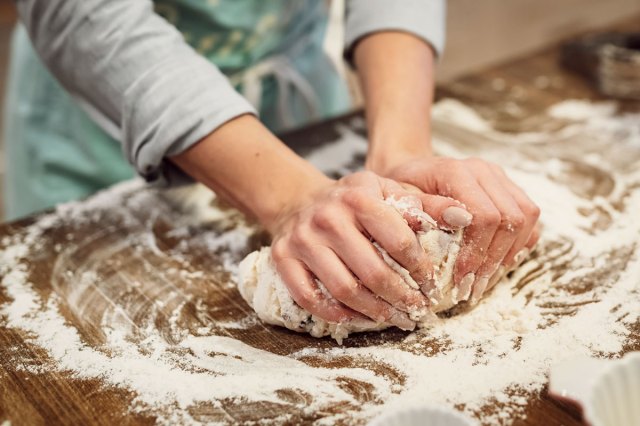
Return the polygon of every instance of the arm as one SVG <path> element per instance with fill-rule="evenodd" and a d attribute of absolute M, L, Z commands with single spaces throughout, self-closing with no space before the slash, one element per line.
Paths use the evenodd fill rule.
<path fill-rule="evenodd" d="M 355 63 L 358 69 L 365 99 L 367 124 L 369 131 L 369 148 L 366 167 L 382 174 L 409 159 L 432 156 L 430 120 L 424 118 L 430 117 L 433 94 L 434 68 L 434 53 L 428 44 L 411 34 L 399 32 L 380 32 L 364 38 L 358 45 L 355 51 Z"/>
<path fill-rule="evenodd" d="M 409 25 L 404 32 L 384 29 L 361 38 L 357 44 L 351 47 L 364 92 L 370 141 L 370 146 L 366 164 L 368 169 L 387 177 L 416 186 L 426 193 L 451 197 L 462 202 L 473 216 L 472 224 L 465 229 L 464 244 L 453 275 L 463 297 L 477 300 L 486 289 L 492 276 L 497 273 L 501 265 L 508 270 L 537 240 L 536 224 L 540 211 L 520 188 L 515 185 L 498 166 L 478 159 L 460 160 L 434 157 L 431 149 L 430 112 L 433 95 L 434 69 L 434 51 L 421 35 L 412 31 Z M 387 14 L 378 10 L 383 17 Z"/>
<path fill-rule="evenodd" d="M 221 72 L 187 45 L 178 31 L 153 11 L 153 3 L 149 0 L 17 0 L 18 12 L 40 57 L 52 73 L 102 127 L 115 138 L 122 141 L 125 154 L 138 172 L 148 180 L 179 177 L 169 163 L 162 160 L 167 156 L 183 151 L 229 120 L 242 114 L 254 113 L 252 106 L 235 91 Z"/>
<path fill-rule="evenodd" d="M 273 235 L 272 254 L 277 269 L 297 304 L 329 321 L 340 322 L 357 316 L 357 311 L 376 321 L 386 321 L 405 329 L 412 328 L 413 324 L 403 312 L 412 307 L 423 306 L 427 302 L 418 290 L 407 289 L 398 275 L 387 266 L 364 234 L 373 237 L 409 270 L 418 282 L 426 284 L 431 273 L 429 262 L 414 234 L 394 208 L 384 203 L 385 198 L 391 196 L 401 197 L 410 195 L 394 182 L 367 172 L 352 175 L 337 181 L 328 178 L 284 145 L 252 116 L 246 115 L 231 121 L 186 151 L 171 158 L 175 163 L 246 213 L 258 219 Z M 329 291 L 341 304 L 325 299 L 315 286 L 314 277 L 320 279 Z M 444 200 L 441 208 L 446 208 L 452 201 Z"/>
<path fill-rule="evenodd" d="M 429 272 L 429 262 L 410 228 L 394 210 L 384 202 L 384 197 L 406 195 L 399 185 L 368 172 L 336 181 L 329 179 L 286 147 L 257 120 L 250 105 L 237 94 L 217 68 L 195 53 L 176 30 L 154 13 L 149 0 L 18 0 L 19 13 L 42 59 L 57 79 L 115 136 L 122 140 L 125 152 L 140 174 L 153 181 L 169 170 L 182 171 L 207 185 L 237 207 L 258 219 L 274 236 L 273 252 L 276 265 L 296 301 L 311 312 L 330 321 L 341 321 L 361 314 L 406 328 L 412 326 L 404 312 L 410 307 L 425 304 L 425 299 L 418 291 L 406 289 L 399 276 L 384 263 L 364 233 L 372 236 L 418 278 L 425 279 Z M 339 302 L 324 298 L 315 288 L 314 276 L 320 278 Z M 386 218 L 384 227 L 380 225 L 379 217 Z"/>

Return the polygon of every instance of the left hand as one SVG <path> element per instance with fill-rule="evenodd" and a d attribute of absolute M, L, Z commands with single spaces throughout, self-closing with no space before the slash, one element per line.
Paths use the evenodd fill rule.
<path fill-rule="evenodd" d="M 473 301 L 477 301 L 486 289 L 491 278 L 499 272 L 500 267 L 508 270 L 524 259 L 540 237 L 536 226 L 541 210 L 530 199 L 506 174 L 503 169 L 495 164 L 476 158 L 460 160 L 441 157 L 423 156 L 399 163 L 386 170 L 377 170 L 382 176 L 413 185 L 428 194 L 450 197 L 461 202 L 473 216 L 472 224 L 464 229 L 464 242 L 454 272 L 454 280 L 459 290 L 457 299 L 464 300 L 470 297 Z"/>
<path fill-rule="evenodd" d="M 518 186 L 511 181 L 499 166 L 477 159 L 460 160 L 434 157 L 431 151 L 431 122 L 426 118 L 431 116 L 434 81 L 434 51 L 421 39 L 410 34 L 394 31 L 375 32 L 362 39 L 355 49 L 355 61 L 363 89 L 370 146 L 367 158 L 367 168 L 381 176 L 413 185 L 428 194 L 451 197 L 465 204 L 474 219 L 464 232 L 464 244 L 457 261 L 454 277 L 458 290 L 457 299 L 479 299 L 493 277 L 502 275 L 502 269 L 507 270 L 524 258 L 538 239 L 536 225 L 540 210 Z M 445 221 L 457 219 L 447 215 L 441 218 Z M 425 211 L 429 211 L 429 203 L 423 200 Z"/>

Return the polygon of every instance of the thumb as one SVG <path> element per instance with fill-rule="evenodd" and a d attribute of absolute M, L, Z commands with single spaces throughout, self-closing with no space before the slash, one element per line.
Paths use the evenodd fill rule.
<path fill-rule="evenodd" d="M 467 211 L 463 204 L 454 199 L 437 195 L 427 194 L 412 194 L 421 200 L 423 211 L 430 215 L 438 224 L 442 228 L 458 229 L 463 228 L 469 225 L 473 218 L 472 214 Z"/>

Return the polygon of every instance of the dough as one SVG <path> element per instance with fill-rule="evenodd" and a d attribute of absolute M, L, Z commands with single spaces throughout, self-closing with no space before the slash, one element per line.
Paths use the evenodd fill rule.
<path fill-rule="evenodd" d="M 262 321 L 269 324 L 286 327 L 291 330 L 308 333 L 315 337 L 331 336 L 339 342 L 353 332 L 379 330 L 390 327 L 392 324 L 361 320 L 336 324 L 325 321 L 311 314 L 296 304 L 276 270 L 272 260 L 270 247 L 265 247 L 248 255 L 241 263 L 239 268 L 238 287 L 243 298 L 251 306 Z M 459 252 L 462 239 L 462 229 L 455 232 L 439 228 L 432 218 L 412 203 L 410 198 L 394 199 L 390 198 L 385 201 L 396 208 L 402 216 L 410 219 L 422 246 L 429 255 L 435 270 L 435 286 L 428 289 L 421 289 L 431 303 L 423 309 L 408 313 L 419 328 L 427 325 L 434 319 L 434 314 L 451 308 L 461 300 L 465 300 L 469 298 L 470 285 L 459 294 L 458 288 L 453 286 L 453 268 Z M 420 288 L 408 271 L 396 262 L 379 246 L 373 242 L 387 264 L 401 276 L 407 286 L 416 289 Z M 327 292 L 322 283 L 316 280 L 319 291 Z"/>

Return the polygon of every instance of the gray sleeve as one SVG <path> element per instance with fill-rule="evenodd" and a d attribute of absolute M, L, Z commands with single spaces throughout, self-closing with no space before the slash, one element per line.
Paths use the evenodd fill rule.
<path fill-rule="evenodd" d="M 51 72 L 105 130 L 122 142 L 125 155 L 143 177 L 151 181 L 164 178 L 170 182 L 185 178 L 164 157 L 180 153 L 232 118 L 247 113 L 255 114 L 253 107 L 236 91 L 220 71 L 188 46 L 176 29 L 154 12 L 151 0 L 17 0 L 20 19 L 26 26 L 36 50 Z"/>
<path fill-rule="evenodd" d="M 441 55 L 444 48 L 445 32 L 446 0 L 346 0 L 345 58 L 351 62 L 354 47 L 361 38 L 372 33 L 387 30 L 395 30 L 404 31 L 415 35 L 424 40 L 432 46 L 437 56 Z"/>

